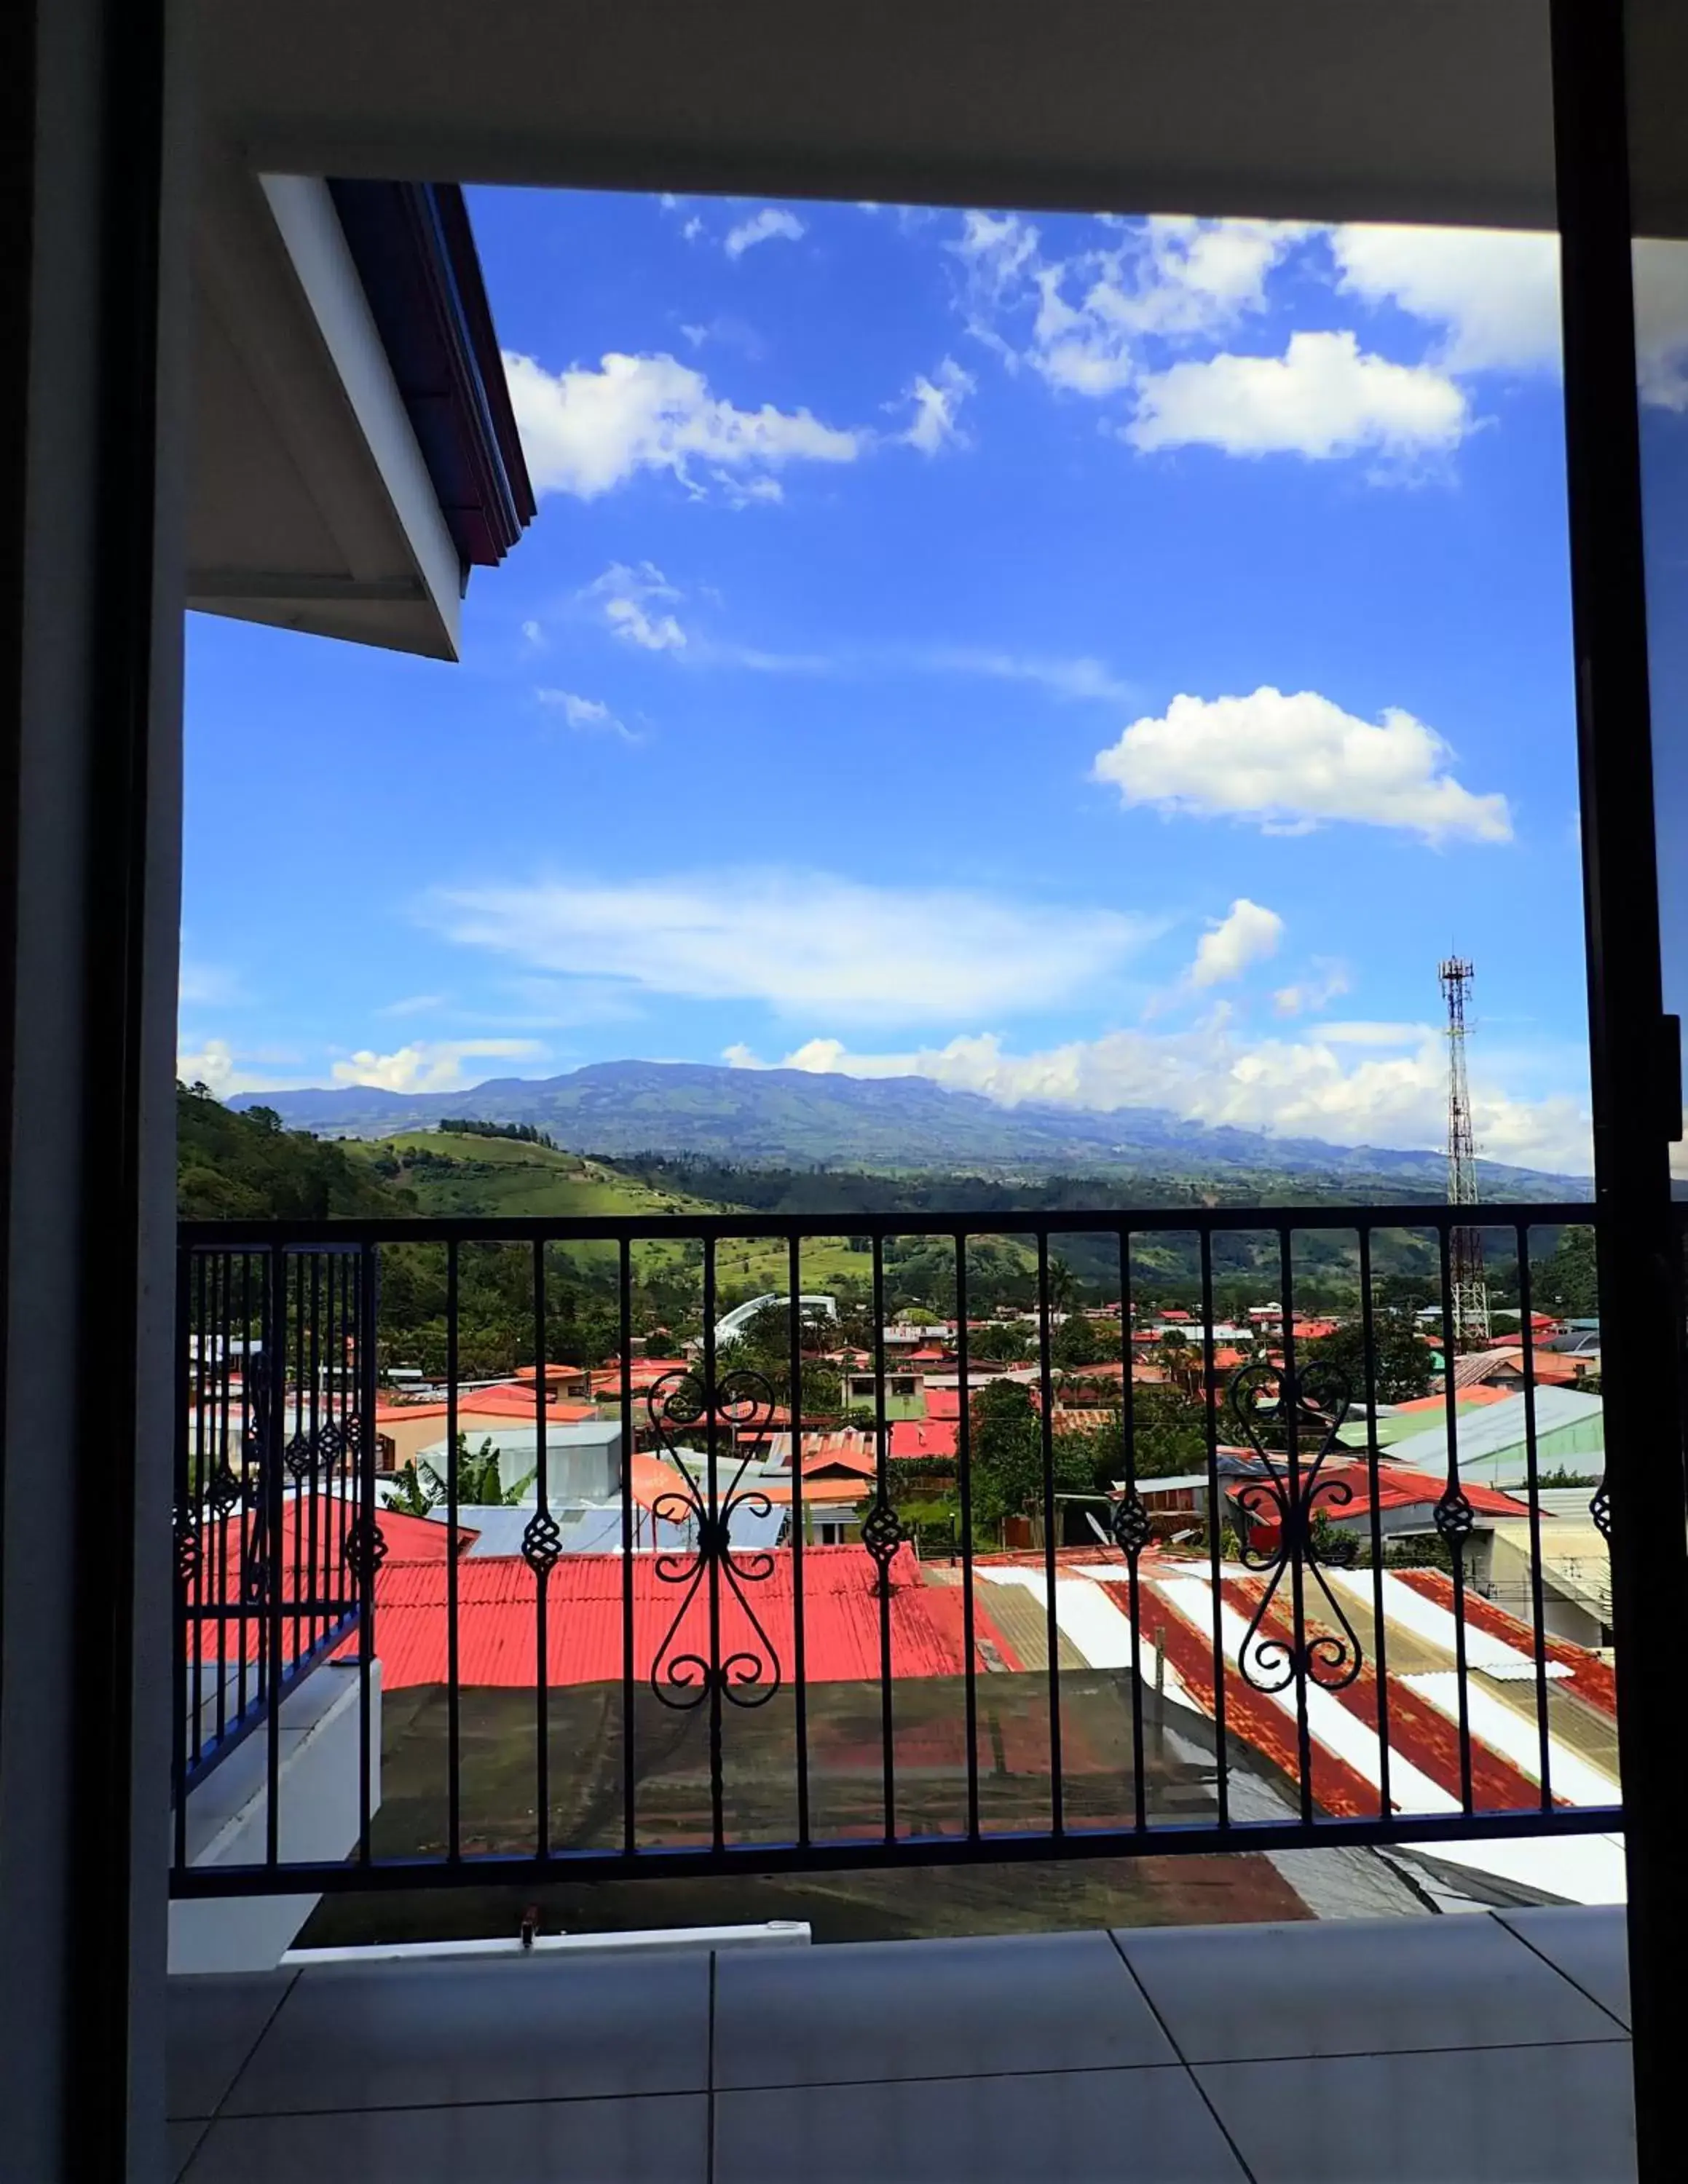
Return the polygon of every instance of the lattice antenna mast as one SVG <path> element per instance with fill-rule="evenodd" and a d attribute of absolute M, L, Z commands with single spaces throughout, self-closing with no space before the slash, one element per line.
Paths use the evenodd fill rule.
<path fill-rule="evenodd" d="M 1449 1054 L 1447 1149 L 1449 1201 L 1453 1205 L 1477 1204 L 1479 1196 L 1467 1067 L 1467 996 L 1474 975 L 1470 961 L 1451 957 L 1440 962 L 1439 974 L 1446 1008 Z M 1480 1230 L 1455 1229 L 1450 1239 L 1453 1323 L 1456 1346 L 1462 1349 L 1488 1341 L 1491 1328 Z"/>

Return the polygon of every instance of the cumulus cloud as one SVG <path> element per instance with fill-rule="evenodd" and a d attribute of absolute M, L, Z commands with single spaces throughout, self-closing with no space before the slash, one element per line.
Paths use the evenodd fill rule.
<path fill-rule="evenodd" d="M 969 332 L 1012 364 L 1027 363 L 1054 387 L 1094 398 L 1126 390 L 1141 376 L 1145 341 L 1178 342 L 1216 337 L 1266 305 L 1266 276 L 1305 230 L 1288 224 L 1159 217 L 1113 226 L 1109 245 L 1056 259 L 1044 255 L 1039 228 L 1019 215 L 964 213 L 959 234 L 951 247 L 963 270 L 962 301 Z"/>
<path fill-rule="evenodd" d="M 633 882 L 558 880 L 458 890 L 437 895 L 423 913 L 453 940 L 514 957 L 537 972 L 623 981 L 630 990 L 696 1000 L 752 1000 L 790 1014 L 823 1009 L 859 1021 L 939 1020 L 1040 1009 L 1087 990 L 1117 971 L 1158 928 L 1109 909 L 1021 904 L 959 889 L 876 887 L 822 872 L 757 868 L 710 871 Z"/>
<path fill-rule="evenodd" d="M 764 1063 L 743 1045 L 729 1048 L 723 1059 L 737 1066 L 785 1067 L 873 1078 L 916 1076 L 1014 1106 L 1028 1100 L 1101 1112 L 1144 1106 L 1165 1108 L 1188 1120 L 1350 1144 L 1438 1149 L 1445 1124 L 1445 1056 L 1441 1036 L 1428 1027 L 1409 1051 L 1375 1053 L 1314 1035 L 1247 1041 L 1218 1014 L 1209 1022 L 1187 1032 L 1157 1034 L 1127 1029 L 1028 1054 L 1012 1054 L 994 1033 L 957 1038 L 943 1046 L 887 1053 L 855 1051 L 837 1038 L 813 1039 L 774 1063 Z M 1478 1078 L 1473 1084 L 1473 1117 L 1483 1157 L 1585 1174 L 1591 1158 L 1586 1107 L 1575 1097 L 1521 1100 Z"/>
<path fill-rule="evenodd" d="M 847 463 L 860 453 L 863 436 L 825 425 L 805 408 L 787 413 L 769 404 L 745 410 L 712 393 L 704 375 L 667 354 L 631 355 L 612 352 L 603 356 L 597 369 L 576 365 L 552 374 L 530 356 L 506 352 L 504 363 L 523 447 L 536 493 L 564 492 L 582 499 L 595 499 L 642 471 L 668 472 L 695 498 L 703 498 L 718 478 L 765 477 L 791 462 Z"/>
<path fill-rule="evenodd" d="M 464 1068 L 467 1061 L 498 1059 L 532 1059 L 545 1050 L 535 1040 L 492 1039 L 464 1041 L 415 1042 L 385 1055 L 365 1049 L 333 1064 L 331 1074 L 335 1084 L 371 1086 L 394 1092 L 455 1090 L 474 1080 Z"/>
<path fill-rule="evenodd" d="M 1122 431 L 1130 443 L 1144 451 L 1203 444 L 1242 457 L 1289 453 L 1319 460 L 1371 450 L 1397 458 L 1449 451 L 1458 444 L 1470 423 L 1465 393 L 1445 371 L 1428 365 L 1403 365 L 1361 351 L 1352 332 L 1293 333 L 1283 357 L 1221 354 L 1203 360 L 1183 360 L 1138 382 L 1137 413 Z"/>
<path fill-rule="evenodd" d="M 671 609 L 684 595 L 648 560 L 634 567 L 615 562 L 581 592 L 579 599 L 596 609 L 612 633 L 620 639 L 645 650 L 677 652 L 686 649 L 687 633 Z"/>
<path fill-rule="evenodd" d="M 1276 990 L 1272 998 L 1278 1014 L 1290 1016 L 1318 1011 L 1350 989 L 1350 980 L 1346 965 L 1328 958 L 1315 958 L 1303 979 Z"/>
<path fill-rule="evenodd" d="M 582 732 L 607 733 L 629 743 L 638 740 L 606 703 L 559 688 L 541 687 L 535 688 L 534 696 L 540 704 L 561 714 L 569 728 Z"/>
<path fill-rule="evenodd" d="M 238 1052 L 222 1037 L 207 1037 L 196 1045 L 179 1048 L 176 1059 L 176 1075 L 181 1083 L 203 1084 L 221 1100 L 240 1093 L 282 1089 L 306 1080 L 276 1072 L 273 1055 L 267 1064 L 264 1055 Z"/>
<path fill-rule="evenodd" d="M 1357 295 L 1370 305 L 1388 304 L 1441 328 L 1443 338 L 1437 360 L 1450 371 L 1554 370 L 1559 365 L 1561 335 L 1558 239 L 1551 233 L 1352 224 L 1336 227 L 1329 237 L 1340 292 Z"/>
<path fill-rule="evenodd" d="M 1207 699 L 1180 694 L 1160 716 L 1137 719 L 1093 762 L 1093 778 L 1115 785 L 1125 805 L 1152 805 L 1169 812 L 1250 819 L 1269 832 L 1305 831 L 1338 820 L 1405 829 L 1435 844 L 1454 838 L 1497 843 L 1512 838 L 1511 816 L 1504 794 L 1472 793 L 1447 770 L 1453 754 L 1437 733 L 1399 708 L 1388 708 L 1376 724 L 1357 718 L 1314 691 L 1287 694 L 1265 685 L 1249 695 Z"/>
<path fill-rule="evenodd" d="M 1250 965 L 1271 957 L 1277 950 L 1283 931 L 1283 920 L 1276 913 L 1244 898 L 1238 898 L 1223 919 L 1210 921 L 1209 930 L 1200 937 L 1188 976 L 1190 983 L 1202 989 L 1238 979 Z"/>
<path fill-rule="evenodd" d="M 804 223 L 788 209 L 766 207 L 729 230 L 722 244 L 727 257 L 737 261 L 746 251 L 767 241 L 780 239 L 796 242 L 808 231 Z"/>
<path fill-rule="evenodd" d="M 914 405 L 914 417 L 902 436 L 906 443 L 931 456 L 947 447 L 965 447 L 968 437 L 958 421 L 959 406 L 977 384 L 973 377 L 952 359 L 945 357 L 931 376 L 917 375 L 905 398 Z"/>

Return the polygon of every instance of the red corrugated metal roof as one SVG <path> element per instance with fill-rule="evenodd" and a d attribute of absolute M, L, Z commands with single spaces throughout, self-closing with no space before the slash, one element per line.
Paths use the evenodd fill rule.
<path fill-rule="evenodd" d="M 459 1396 L 457 1408 L 460 1422 L 483 1417 L 509 1418 L 533 1424 L 537 1414 L 534 1386 L 522 1387 L 508 1383 L 487 1388 L 465 1391 Z M 449 1406 L 441 1401 L 430 1403 L 379 1402 L 375 1409 L 377 1426 L 396 1422 L 447 1419 Z M 546 1400 L 544 1415 L 549 1423 L 571 1423 L 595 1419 L 600 1415 L 595 1404 Z"/>
<path fill-rule="evenodd" d="M 806 1674 L 810 1681 L 877 1681 L 880 1673 L 880 1608 L 875 1563 L 860 1547 L 808 1547 L 802 1557 Z M 459 1563 L 459 1676 L 465 1685 L 533 1686 L 538 1665 L 534 1574 L 519 1557 L 473 1557 Z M 562 1557 L 546 1585 L 546 1682 L 554 1685 L 618 1681 L 623 1673 L 623 1560 L 618 1555 Z M 412 1564 L 382 1569 L 374 1631 L 385 1689 L 445 1681 L 448 1636 L 444 1570 Z M 893 1676 L 960 1675 L 964 1670 L 960 1589 L 925 1585 L 913 1552 L 904 1546 L 892 1563 L 891 1655 Z M 633 1564 L 634 1678 L 648 1683 L 661 1652 L 710 1655 L 708 1587 L 701 1586 L 684 1610 L 685 1586 L 660 1580 L 652 1557 L 638 1557 Z M 720 1585 L 720 1658 L 739 1652 L 765 1661 L 768 1645 L 787 1668 L 794 1655 L 791 1557 L 781 1551 L 767 1578 L 744 1586 L 768 1640 L 760 1640 L 729 1584 Z M 1008 1651 L 981 1602 L 975 1599 L 975 1635 Z"/>
<path fill-rule="evenodd" d="M 957 1448 L 959 1420 L 937 1421 L 931 1419 L 893 1422 L 889 1426 L 889 1454 L 892 1459 L 903 1460 L 925 1458 L 947 1460 L 955 1458 Z"/>

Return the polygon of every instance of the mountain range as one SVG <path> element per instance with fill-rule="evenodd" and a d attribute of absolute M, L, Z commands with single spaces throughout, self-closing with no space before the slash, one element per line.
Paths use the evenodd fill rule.
<path fill-rule="evenodd" d="M 960 1169 L 983 1173 L 1134 1173 L 1235 1183 L 1260 1176 L 1395 1184 L 1407 1195 L 1443 1195 L 1446 1164 L 1439 1151 L 1349 1146 L 1187 1122 L 1165 1111 L 1141 1106 L 1104 1112 L 1029 1102 L 1010 1107 L 919 1078 L 866 1079 L 838 1074 L 629 1060 L 592 1064 L 547 1079 L 500 1078 L 455 1093 L 400 1093 L 363 1085 L 239 1095 L 230 1106 L 273 1108 L 288 1127 L 325 1136 L 377 1138 L 456 1117 L 538 1126 L 562 1149 L 621 1158 L 636 1153 L 690 1155 L 741 1163 L 883 1170 Z M 1568 1200 L 1589 1195 L 1587 1179 L 1479 1162 L 1484 1196 Z"/>

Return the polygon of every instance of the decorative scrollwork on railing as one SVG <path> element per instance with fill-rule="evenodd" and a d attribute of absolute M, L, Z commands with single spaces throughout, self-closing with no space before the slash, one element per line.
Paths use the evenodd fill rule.
<path fill-rule="evenodd" d="M 361 1593 L 366 1598 L 372 1592 L 376 1577 L 389 1551 L 379 1524 L 367 1513 L 360 1513 L 347 1529 L 343 1557 Z"/>
<path fill-rule="evenodd" d="M 1589 1506 L 1591 1520 L 1604 1539 L 1610 1542 L 1612 1525 L 1611 1500 L 1607 1482 L 1603 1477 Z"/>
<path fill-rule="evenodd" d="M 1327 1691 L 1340 1691 L 1359 1677 L 1364 1661 L 1359 1640 L 1326 1579 L 1318 1552 L 1316 1519 L 1353 1500 L 1347 1480 L 1321 1476 L 1350 1406 L 1347 1377 L 1334 1367 L 1317 1362 L 1293 1373 L 1264 1362 L 1242 1367 L 1231 1384 L 1227 1399 L 1238 1424 L 1265 1471 L 1241 1485 L 1234 1498 L 1246 1518 L 1276 1526 L 1277 1540 L 1269 1550 L 1246 1540 L 1241 1552 L 1245 1568 L 1270 1574 L 1239 1649 L 1238 1670 L 1254 1688 L 1270 1695 L 1305 1680 Z M 1286 1575 L 1297 1570 L 1313 1578 L 1336 1629 L 1308 1635 L 1304 1612 L 1294 1612 L 1295 1628 L 1284 1638 L 1266 1629 L 1267 1618 Z"/>
<path fill-rule="evenodd" d="M 889 1592 L 892 1567 L 899 1549 L 911 1536 L 893 1507 L 882 1498 L 877 1498 L 860 1523 L 861 1542 L 879 1571 L 875 1590 L 881 1595 Z"/>
<path fill-rule="evenodd" d="M 195 1512 L 178 1505 L 173 1512 L 172 1535 L 175 1567 L 178 1584 L 185 1590 L 191 1585 L 200 1568 L 203 1557 L 199 1522 Z"/>
<path fill-rule="evenodd" d="M 674 1489 L 658 1493 L 650 1505 L 653 1520 L 690 1534 L 685 1550 L 656 1553 L 653 1568 L 659 1580 L 685 1587 L 668 1629 L 654 1657 L 650 1685 L 658 1701 L 680 1712 L 702 1705 L 713 1691 L 743 1709 L 765 1705 L 780 1688 L 782 1674 L 773 1643 L 746 1589 L 769 1580 L 776 1559 L 768 1550 L 735 1551 L 732 1525 L 741 1513 L 763 1519 L 771 1513 L 771 1499 L 757 1485 L 746 1485 L 752 1446 L 774 1416 L 774 1394 L 769 1381 L 748 1370 L 728 1373 L 715 1382 L 713 1403 L 704 1376 L 688 1368 L 666 1374 L 651 1390 L 647 1404 L 652 1429 L 677 1477 Z M 722 1623 L 719 1658 L 711 1658 L 683 1637 L 690 1613 L 713 1571 L 723 1607 L 734 1603 L 748 1627 L 745 1643 L 730 1641 Z M 700 1479 L 686 1464 L 676 1438 L 701 1429 L 714 1452 Z"/>
<path fill-rule="evenodd" d="M 522 1535 L 520 1552 L 541 1582 L 549 1577 L 562 1552 L 561 1528 L 547 1509 L 540 1509 L 530 1518 Z"/>
<path fill-rule="evenodd" d="M 1112 1504 L 1108 1518 L 1108 1529 L 1111 1537 L 1134 1571 L 1138 1559 L 1154 1536 L 1152 1522 L 1146 1506 L 1134 1484 Z"/>
<path fill-rule="evenodd" d="M 1450 1479 L 1433 1508 L 1433 1519 L 1439 1535 L 1452 1552 L 1458 1551 L 1475 1529 L 1475 1510 L 1457 1479 Z"/>

